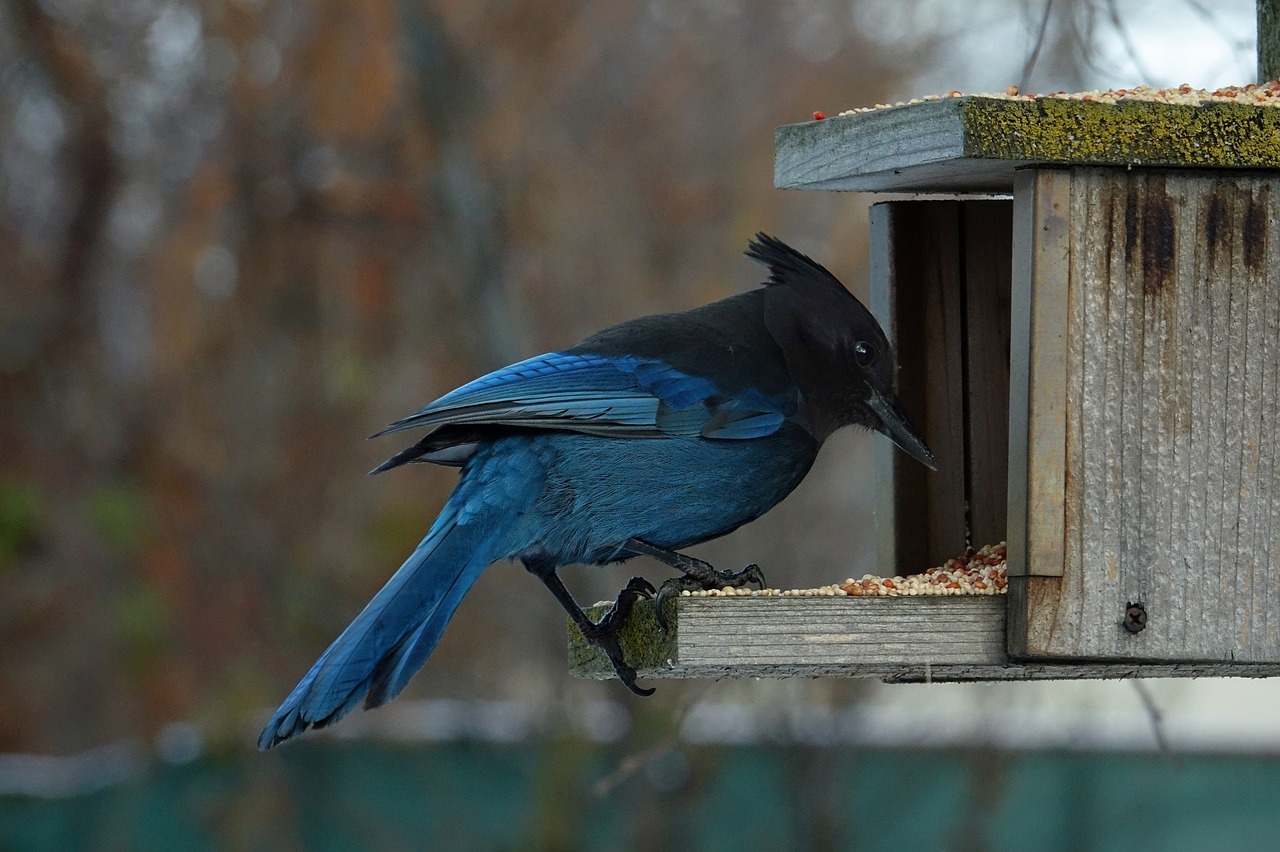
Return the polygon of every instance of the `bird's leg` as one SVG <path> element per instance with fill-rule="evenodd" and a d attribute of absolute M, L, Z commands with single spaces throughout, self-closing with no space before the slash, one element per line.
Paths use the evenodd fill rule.
<path fill-rule="evenodd" d="M 708 563 L 678 552 L 659 547 L 631 537 L 624 545 L 625 550 L 635 555 L 649 556 L 681 571 L 683 576 L 667 579 L 659 589 L 655 599 L 656 617 L 659 625 L 665 632 L 668 628 L 664 606 L 667 599 L 684 591 L 706 590 L 725 587 L 738 588 L 754 581 L 761 590 L 767 585 L 760 567 L 753 562 L 737 572 L 720 571 Z"/>
<path fill-rule="evenodd" d="M 596 622 L 592 622 L 559 578 L 554 566 L 538 561 L 524 561 L 525 567 L 542 581 L 561 604 L 579 629 L 585 640 L 599 648 L 608 658 L 621 682 L 633 693 L 640 696 L 652 695 L 655 689 L 638 687 L 635 682 L 637 675 L 635 669 L 626 663 L 618 639 L 618 634 L 634 604 L 640 599 L 653 597 L 655 590 L 648 581 L 640 577 L 633 577 L 619 593 L 612 607 Z"/>

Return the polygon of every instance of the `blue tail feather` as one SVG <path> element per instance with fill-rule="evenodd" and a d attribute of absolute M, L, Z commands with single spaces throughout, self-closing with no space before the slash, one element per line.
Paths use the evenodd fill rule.
<path fill-rule="evenodd" d="M 257 746 L 263 751 L 310 728 L 323 728 L 338 721 L 364 697 L 368 708 L 378 706 L 396 696 L 431 653 L 459 603 L 484 568 L 495 558 L 495 547 L 507 531 L 510 520 L 487 515 L 481 524 L 473 516 L 459 523 L 459 515 L 472 515 L 464 510 L 467 488 L 458 488 L 423 541 L 343 633 L 330 646 L 280 706 L 261 734 Z"/>
<path fill-rule="evenodd" d="M 404 688 L 412 677 L 424 664 L 438 643 L 449 619 L 476 579 L 490 561 L 488 547 L 477 551 L 463 569 L 446 588 L 436 611 L 448 614 L 443 617 L 428 618 L 402 640 L 392 652 L 383 657 L 374 671 L 365 704 L 366 708 L 379 706 L 395 698 Z"/>

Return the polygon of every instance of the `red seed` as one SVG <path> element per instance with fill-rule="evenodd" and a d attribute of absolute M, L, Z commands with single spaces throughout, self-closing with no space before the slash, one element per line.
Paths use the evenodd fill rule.
<path fill-rule="evenodd" d="M 813 114 L 813 120 L 823 120 L 826 118 L 825 114 L 819 111 L 815 111 Z"/>

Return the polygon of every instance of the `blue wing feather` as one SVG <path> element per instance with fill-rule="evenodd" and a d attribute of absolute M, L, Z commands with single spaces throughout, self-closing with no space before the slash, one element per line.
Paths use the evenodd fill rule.
<path fill-rule="evenodd" d="M 674 410 L 681 410 L 721 393 L 720 389 L 709 379 L 687 375 L 662 362 L 650 361 L 638 363 L 634 369 L 634 376 L 638 385 L 661 400 Z"/>
<path fill-rule="evenodd" d="M 413 414 L 394 423 L 377 434 L 381 435 L 412 428 L 462 424 L 492 424 L 573 430 L 590 434 L 641 436 L 700 436 L 721 439 L 744 439 L 772 434 L 795 409 L 795 400 L 773 398 L 754 390 L 727 394 L 710 379 L 686 374 L 661 361 L 631 357 L 614 357 L 558 352 L 535 357 L 485 375 L 443 396 Z"/>
<path fill-rule="evenodd" d="M 740 440 L 763 437 L 774 433 L 781 426 L 785 419 L 784 415 L 774 412 L 720 411 L 704 424 L 701 431 L 703 437 L 715 439 Z"/>

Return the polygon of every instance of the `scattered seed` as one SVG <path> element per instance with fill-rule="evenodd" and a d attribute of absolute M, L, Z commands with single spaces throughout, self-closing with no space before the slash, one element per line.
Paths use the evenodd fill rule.
<path fill-rule="evenodd" d="M 1016 85 L 1008 86 L 1003 92 L 978 94 L 972 96 L 997 99 L 1033 101 L 1039 98 L 1074 100 L 1108 104 L 1114 104 L 1120 101 L 1145 101 L 1195 106 L 1215 102 L 1231 102 L 1267 107 L 1280 107 L 1280 80 L 1273 80 L 1265 83 L 1223 87 L 1212 90 L 1195 88 L 1185 83 L 1175 88 L 1155 89 L 1147 86 L 1069 93 L 1059 91 L 1045 94 L 1022 94 Z M 928 95 L 918 98 L 843 111 L 838 115 L 843 116 L 905 106 L 926 101 L 963 97 L 964 93 L 953 90 L 944 95 Z"/>
<path fill-rule="evenodd" d="M 850 578 L 840 583 L 809 589 L 755 589 L 726 587 L 704 591 L 682 591 L 681 596 L 705 597 L 734 596 L 752 597 L 761 596 L 799 597 L 969 595 L 1007 594 L 1006 544 L 988 545 L 976 551 L 970 549 L 962 556 L 949 559 L 945 564 L 914 575 L 883 578 L 868 574 L 857 580 Z"/>

